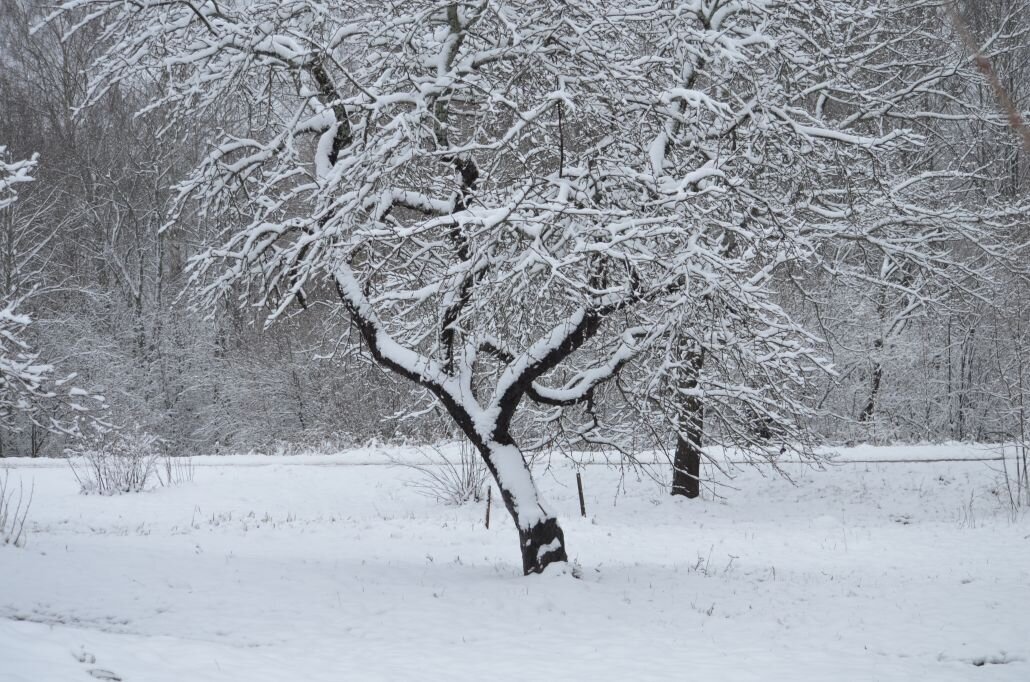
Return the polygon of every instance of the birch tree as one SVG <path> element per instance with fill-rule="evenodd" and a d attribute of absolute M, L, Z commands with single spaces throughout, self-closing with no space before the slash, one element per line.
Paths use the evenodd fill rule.
<path fill-rule="evenodd" d="M 891 158 L 921 143 L 914 129 L 881 124 L 893 111 L 865 81 L 863 56 L 841 48 L 858 39 L 886 55 L 895 49 L 876 3 L 699 0 L 681 3 L 426 1 L 326 3 L 309 0 L 69 0 L 57 14 L 73 26 L 96 26 L 106 46 L 92 73 L 88 99 L 141 82 L 159 83 L 162 94 L 147 105 L 170 116 L 213 121 L 208 154 L 182 182 L 169 225 L 197 216 L 225 230 L 190 264 L 199 302 L 213 310 L 226 298 L 268 309 L 268 323 L 295 312 L 345 311 L 358 339 L 353 349 L 413 383 L 449 415 L 482 456 L 516 525 L 526 574 L 568 557 L 557 517 L 538 492 L 516 434 L 539 440 L 546 429 L 561 429 L 571 441 L 592 439 L 605 431 L 597 400 L 626 371 L 634 398 L 665 404 L 670 367 L 688 377 L 678 394 L 789 424 L 807 373 L 820 366 L 817 339 L 789 318 L 772 297 L 778 273 L 820 262 L 835 243 L 860 243 L 927 269 L 962 268 L 949 247 L 957 239 L 976 240 L 1004 211 L 952 212 L 919 201 L 932 196 L 933 177 L 905 179 L 892 172 Z"/>

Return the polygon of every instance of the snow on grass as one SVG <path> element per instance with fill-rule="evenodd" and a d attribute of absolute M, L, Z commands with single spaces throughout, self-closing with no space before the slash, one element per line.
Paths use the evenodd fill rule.
<path fill-rule="evenodd" d="M 1010 515 L 992 491 L 998 479 L 991 462 L 867 463 L 792 470 L 796 485 L 751 469 L 720 489 L 724 500 L 669 499 L 650 481 L 594 465 L 584 471 L 588 518 L 579 518 L 573 469 L 556 463 L 537 480 L 562 520 L 574 569 L 523 578 L 515 528 L 496 505 L 490 530 L 483 528 L 483 504 L 456 508 L 433 503 L 404 484 L 417 474 L 401 467 L 341 465 L 375 457 L 365 453 L 339 454 L 328 460 L 283 457 L 199 458 L 194 484 L 111 498 L 81 495 L 68 467 L 28 467 L 23 460 L 0 462 L 36 490 L 25 549 L 0 548 L 0 679 L 5 682 L 88 681 L 110 674 L 127 682 L 274 680 L 622 680 L 679 679 L 681 671 L 708 680 L 1028 680 L 1030 670 L 1030 523 Z M 968 446 L 861 449 L 841 451 L 841 459 L 935 459 Z"/>

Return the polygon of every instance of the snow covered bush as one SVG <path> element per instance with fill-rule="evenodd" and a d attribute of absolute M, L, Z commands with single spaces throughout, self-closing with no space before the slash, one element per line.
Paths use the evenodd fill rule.
<path fill-rule="evenodd" d="M 158 459 L 161 455 L 161 438 L 137 429 L 125 431 L 109 431 L 89 439 L 81 446 L 68 449 L 69 463 L 83 493 L 90 494 L 110 495 L 145 491 L 157 474 Z"/>
<path fill-rule="evenodd" d="M 5 471 L 0 480 L 0 545 L 25 546 L 25 526 L 34 491 L 34 487 L 30 489 L 27 499 L 21 482 L 16 492 L 9 484 L 9 472 Z"/>
<path fill-rule="evenodd" d="M 419 475 L 409 485 L 422 494 L 445 504 L 458 506 L 471 502 L 479 502 L 484 498 L 489 472 L 481 458 L 468 442 L 462 441 L 456 454 L 446 454 L 437 448 L 432 449 L 435 455 L 424 454 L 424 460 L 420 462 L 411 462 L 395 461 L 395 463 L 415 471 Z"/>

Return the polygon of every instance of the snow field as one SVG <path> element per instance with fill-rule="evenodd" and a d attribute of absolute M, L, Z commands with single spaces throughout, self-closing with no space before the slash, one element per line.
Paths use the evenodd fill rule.
<path fill-rule="evenodd" d="M 760 470 L 746 470 L 718 489 L 724 499 L 672 500 L 647 478 L 595 465 L 583 469 L 589 518 L 579 519 L 573 467 L 557 461 L 534 472 L 546 500 L 560 514 L 573 566 L 523 578 L 514 525 L 496 505 L 489 531 L 483 527 L 484 504 L 445 508 L 405 485 L 419 473 L 398 467 L 342 465 L 377 460 L 377 453 L 361 452 L 325 457 L 198 457 L 194 483 L 118 497 L 81 496 L 68 468 L 7 459 L 12 479 L 35 485 L 27 548 L 0 547 L 0 679 L 4 682 L 69 682 L 119 678 L 127 682 L 550 679 L 569 680 L 654 680 L 692 678 L 719 680 L 1030 680 L 1030 526 L 1025 515 L 1013 518 L 996 494 L 997 462 L 843 463 L 823 471 L 792 466 L 795 485 Z M 985 455 L 962 445 L 914 448 L 854 448 L 839 459 L 927 459 Z"/>

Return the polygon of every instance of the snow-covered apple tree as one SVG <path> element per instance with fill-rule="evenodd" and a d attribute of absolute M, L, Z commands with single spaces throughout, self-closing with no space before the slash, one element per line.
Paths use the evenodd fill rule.
<path fill-rule="evenodd" d="M 773 301 L 819 301 L 827 282 L 850 289 L 857 298 L 875 300 L 880 318 L 893 317 L 880 334 L 890 338 L 949 290 L 964 289 L 985 278 L 987 270 L 1017 253 L 1003 243 L 1026 208 L 993 195 L 972 197 L 970 188 L 985 172 L 960 149 L 971 141 L 955 140 L 955 125 L 979 126 L 1004 135 L 1005 120 L 994 106 L 973 94 L 982 77 L 975 62 L 947 33 L 948 3 L 915 1 L 894 3 L 716 2 L 674 6 L 648 44 L 653 83 L 679 83 L 696 101 L 666 95 L 657 106 L 649 99 L 633 111 L 653 135 L 651 169 L 674 180 L 698 168 L 718 171 L 720 196 L 698 213 L 698 197 L 688 200 L 691 221 L 725 236 L 717 279 L 712 287 L 677 290 L 667 301 L 683 315 L 629 393 L 656 404 L 677 433 L 671 492 L 696 497 L 703 440 L 773 463 L 785 448 L 812 455 L 804 446 L 814 404 L 810 375 L 821 363 L 804 348 L 825 348 L 765 298 L 774 291 Z M 1009 14 L 985 40 L 983 51 L 995 58 L 1012 50 L 1026 34 Z M 866 410 L 873 410 L 883 370 L 874 356 Z M 762 293 L 741 296 L 740 285 Z M 800 344 L 794 349 L 781 346 L 787 338 Z"/>
<path fill-rule="evenodd" d="M 90 96 L 156 82 L 162 94 L 150 104 L 170 116 L 210 122 L 210 151 L 182 183 L 171 223 L 196 214 L 224 231 L 191 262 L 199 300 L 211 305 L 229 296 L 267 309 L 269 322 L 293 311 L 346 311 L 365 356 L 416 384 L 447 413 L 482 456 L 518 529 L 524 571 L 531 574 L 566 558 L 565 538 L 556 517 L 539 496 L 517 436 L 557 428 L 577 439 L 603 432 L 594 401 L 624 372 L 634 408 L 665 404 L 688 439 L 707 400 L 730 406 L 727 425 L 771 421 L 795 433 L 796 388 L 819 363 L 816 340 L 786 315 L 772 297 L 777 276 L 828 258 L 836 243 L 855 243 L 927 269 L 957 267 L 948 247 L 956 238 L 976 239 L 968 212 L 926 206 L 938 176 L 897 178 L 891 159 L 922 142 L 908 126 L 885 122 L 896 104 L 868 86 L 863 61 L 907 63 L 891 32 L 875 33 L 889 17 L 876 3 L 821 0 L 568 1 L 334 2 L 311 0 L 69 0 L 58 13 L 70 26 L 98 26 L 106 46 L 93 69 Z M 901 80 L 922 88 L 914 71 Z"/>

